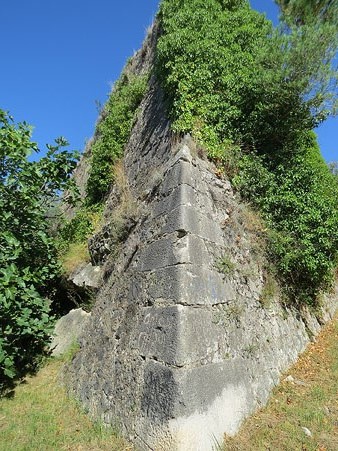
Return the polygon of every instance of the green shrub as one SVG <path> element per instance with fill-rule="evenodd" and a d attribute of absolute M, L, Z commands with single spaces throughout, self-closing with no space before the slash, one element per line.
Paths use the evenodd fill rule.
<path fill-rule="evenodd" d="M 236 267 L 235 263 L 234 263 L 228 255 L 223 255 L 216 263 L 216 269 L 221 273 L 225 275 L 227 275 L 231 274 L 235 271 Z"/>
<path fill-rule="evenodd" d="M 229 142 L 240 142 L 243 132 L 243 126 L 248 107 L 243 92 L 256 89 L 257 56 L 267 36 L 272 30 L 270 22 L 249 7 L 246 1 L 240 0 L 227 1 L 211 0 L 194 0 L 190 1 L 164 0 L 161 5 L 160 16 L 163 33 L 159 40 L 157 48 L 157 71 L 171 102 L 170 110 L 174 130 L 178 132 L 192 132 L 207 148 L 212 156 L 222 153 L 222 148 L 229 148 Z"/>
<path fill-rule="evenodd" d="M 336 52 L 338 35 L 336 21 L 312 20 L 300 26 L 287 22 L 277 29 L 262 15 L 252 10 L 246 0 L 162 0 L 159 17 L 162 33 L 158 41 L 156 71 L 169 100 L 169 110 L 173 130 L 179 133 L 190 133 L 208 152 L 209 157 L 224 168 L 244 197 L 258 207 L 270 228 L 269 256 L 278 270 L 288 295 L 294 300 L 313 304 L 322 290 L 328 288 L 337 259 L 337 204 L 338 192 L 337 183 L 320 156 L 319 150 L 310 131 L 336 109 L 337 99 L 334 89 L 338 74 L 332 70 L 332 60 Z"/>
<path fill-rule="evenodd" d="M 102 206 L 98 205 L 88 206 L 83 205 L 78 210 L 72 219 L 64 221 L 59 228 L 58 233 L 58 237 L 60 248 L 64 250 L 67 249 L 68 245 L 72 243 L 83 243 L 92 235 L 100 222 L 102 214 Z"/>
<path fill-rule="evenodd" d="M 313 134 L 304 134 L 297 152 L 285 153 L 285 157 L 279 159 L 277 167 L 275 159 L 273 161 L 252 155 L 242 159 L 240 172 L 236 180 L 237 186 L 246 198 L 259 207 L 270 228 L 270 257 L 274 262 L 291 298 L 314 305 L 319 294 L 330 286 L 334 269 L 338 261 L 338 183 L 321 156 Z"/>
<path fill-rule="evenodd" d="M 109 191 L 114 180 L 113 165 L 123 155 L 123 151 L 129 137 L 137 109 L 144 95 L 147 85 L 148 76 L 128 76 L 124 74 L 120 80 L 116 83 L 114 88 L 102 113 L 102 117 L 96 128 L 96 138 L 91 148 L 92 154 L 89 177 L 86 190 L 86 201 L 88 205 L 98 204 L 103 201 Z"/>
<path fill-rule="evenodd" d="M 47 213 L 61 191 L 70 189 L 73 184 L 70 176 L 76 164 L 77 155 L 60 149 L 67 144 L 63 138 L 58 139 L 55 146 L 48 146 L 47 155 L 38 161 L 29 161 L 28 156 L 37 150 L 36 144 L 31 141 L 31 130 L 26 123 L 15 125 L 9 115 L 0 109 L 0 272 L 0 393 L 15 379 L 19 378 L 36 367 L 41 355 L 45 353 L 53 320 L 50 314 L 49 304 L 53 298 L 54 290 L 53 284 L 60 271 L 55 240 L 49 235 L 49 222 Z"/>
<path fill-rule="evenodd" d="M 1 289 L 0 298 L 1 311 L 0 318 L 0 327 L 1 331 L 0 342 L 0 393 L 10 386 L 13 380 L 21 377 L 27 373 L 36 369 L 45 351 L 51 335 L 53 322 L 48 304 L 35 287 L 38 282 L 34 273 L 28 268 L 20 268 L 13 263 L 0 269 L 0 285 Z"/>

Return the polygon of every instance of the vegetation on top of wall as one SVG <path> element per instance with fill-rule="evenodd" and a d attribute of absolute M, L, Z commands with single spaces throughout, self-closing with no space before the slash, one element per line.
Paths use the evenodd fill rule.
<path fill-rule="evenodd" d="M 330 287 L 333 272 L 338 262 L 338 181 L 328 169 L 321 155 L 313 132 L 305 133 L 297 151 L 273 168 L 261 155 L 249 154 L 242 157 L 238 174 L 233 181 L 240 190 L 243 196 L 260 210 L 270 227 L 268 247 L 271 259 L 278 270 L 290 299 L 314 305 L 322 292 Z"/>
<path fill-rule="evenodd" d="M 173 130 L 179 132 L 191 132 L 207 147 L 210 156 L 223 158 L 223 149 L 231 148 L 230 143 L 239 143 L 242 135 L 248 129 L 245 119 L 249 109 L 245 93 L 253 91 L 257 84 L 255 73 L 259 66 L 257 58 L 268 34 L 272 32 L 271 24 L 261 15 L 254 11 L 243 1 L 222 2 L 218 0 L 192 1 L 164 0 L 161 5 L 160 17 L 163 34 L 160 38 L 157 47 L 157 70 L 171 102 L 170 110 Z"/>
<path fill-rule="evenodd" d="M 296 302 L 316 304 L 321 291 L 329 287 L 338 255 L 338 223 L 337 210 L 338 186 L 321 156 L 311 130 L 328 116 L 336 111 L 337 101 L 335 89 L 337 76 L 331 65 L 337 46 L 337 22 L 316 17 L 315 10 L 308 10 L 302 23 L 289 17 L 277 29 L 262 15 L 252 10 L 246 0 L 162 0 L 159 16 L 162 30 L 157 47 L 157 72 L 168 97 L 173 130 L 179 133 L 189 133 L 204 146 L 210 158 L 225 168 L 243 196 L 259 208 L 270 229 L 269 255 L 277 267 L 286 292 Z"/>
<path fill-rule="evenodd" d="M 101 114 L 101 118 L 97 126 L 95 134 L 95 140 L 91 148 L 92 155 L 90 165 L 90 173 L 86 189 L 86 205 L 92 205 L 102 203 L 109 191 L 114 181 L 113 165 L 118 159 L 122 157 L 124 148 L 130 135 L 135 115 L 146 90 L 147 86 L 148 76 L 144 75 L 137 76 L 124 73 L 119 81 L 117 81 L 111 94 Z"/>
<path fill-rule="evenodd" d="M 278 152 L 296 138 L 299 131 L 311 129 L 336 108 L 333 90 L 337 75 L 332 69 L 330 63 L 335 54 L 337 30 L 336 25 L 329 23 L 323 25 L 273 29 L 272 24 L 261 14 L 251 9 L 246 0 L 163 0 L 159 15 L 163 32 L 157 47 L 157 70 L 171 103 L 170 111 L 174 130 L 178 132 L 192 132 L 207 148 L 211 157 L 220 156 L 230 148 L 229 141 L 246 149 L 253 149 L 267 153 Z"/>

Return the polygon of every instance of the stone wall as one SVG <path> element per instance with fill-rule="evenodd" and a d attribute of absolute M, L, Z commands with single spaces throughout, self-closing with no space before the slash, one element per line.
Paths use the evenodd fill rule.
<path fill-rule="evenodd" d="M 131 200 L 137 207 L 133 214 L 133 222 L 116 253 L 113 249 L 107 233 L 100 233 L 92 239 L 93 248 L 109 249 L 102 260 L 104 281 L 84 335 L 80 339 L 80 349 L 68 370 L 67 378 L 70 389 L 94 417 L 119 427 L 123 434 L 143 450 L 208 451 L 226 434 L 236 433 L 244 418 L 266 402 L 273 387 L 278 383 L 280 374 L 294 362 L 321 325 L 312 314 L 281 307 L 277 295 L 264 307 L 261 301 L 265 275 L 260 230 L 251 211 L 236 198 L 229 182 L 218 177 L 215 167 L 203 158 L 203 153 L 188 136 L 175 139 L 170 131 L 162 92 L 153 76 L 125 153 L 124 165 Z M 105 214 L 107 232 L 114 209 L 118 208 L 118 190 L 114 189 L 108 202 Z M 334 310 L 334 306 L 322 313 L 326 320 Z M 137 68 L 141 64 L 138 59 L 134 64 Z"/>

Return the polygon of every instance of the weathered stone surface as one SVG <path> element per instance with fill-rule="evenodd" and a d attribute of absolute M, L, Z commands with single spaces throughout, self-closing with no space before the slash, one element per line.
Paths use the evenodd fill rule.
<path fill-rule="evenodd" d="M 71 275 L 70 279 L 76 286 L 81 287 L 97 288 L 101 285 L 102 272 L 102 268 L 99 266 L 94 266 L 90 263 L 86 264 L 86 265 L 79 268 Z"/>
<path fill-rule="evenodd" d="M 91 315 L 80 308 L 72 310 L 69 313 L 58 320 L 55 326 L 54 332 L 53 339 L 50 345 L 50 349 L 53 356 L 59 356 L 66 352 L 74 343 L 78 341 L 79 336 L 83 333 L 88 323 L 89 319 Z"/>
<path fill-rule="evenodd" d="M 228 181 L 217 178 L 213 165 L 196 156 L 196 147 L 189 136 L 178 138 L 171 135 L 162 92 L 155 79 L 151 78 L 149 90 L 142 103 L 140 113 L 125 151 L 124 163 L 130 189 L 141 213 L 126 236 L 118 254 L 107 250 L 104 259 L 103 280 L 92 315 L 80 340 L 81 347 L 68 371 L 69 389 L 84 404 L 91 414 L 110 424 L 119 424 L 122 432 L 142 450 L 212 451 L 216 441 L 221 442 L 224 433 L 232 434 L 236 432 L 244 418 L 267 401 L 269 394 L 283 372 L 294 362 L 310 340 L 309 328 L 316 334 L 319 324 L 312 314 L 284 308 L 273 298 L 268 309 L 259 302 L 264 284 L 259 236 L 248 222 L 245 206 L 236 199 Z M 156 28 L 146 47 L 147 58 L 140 52 L 132 64 L 140 71 L 143 64 L 150 65 L 153 55 L 151 47 L 156 39 Z M 98 250 L 103 248 L 110 238 L 108 226 L 94 238 Z M 108 223 L 112 206 L 118 204 L 113 190 L 105 214 Z M 328 319 L 337 306 L 336 300 L 331 305 L 323 316 Z M 230 263 L 222 268 L 221 261 Z"/>

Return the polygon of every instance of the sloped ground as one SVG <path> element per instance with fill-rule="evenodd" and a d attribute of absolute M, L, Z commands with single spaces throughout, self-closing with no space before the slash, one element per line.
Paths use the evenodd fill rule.
<path fill-rule="evenodd" d="M 285 376 L 283 382 L 276 388 L 268 406 L 249 419 L 235 438 L 226 437 L 222 450 L 227 451 L 257 451 L 262 450 L 305 451 L 336 451 L 338 447 L 338 316 L 325 327 L 315 342 L 310 345 L 307 350 Z M 73 401 L 69 401 L 65 393 L 58 383 L 58 374 L 63 362 L 59 360 L 52 360 L 35 377 L 27 378 L 26 382 L 18 387 L 13 398 L 0 400 L 0 451 L 72 450 L 83 451 L 107 450 L 112 451 L 127 451 L 133 449 L 115 434 L 91 422 Z"/>
<path fill-rule="evenodd" d="M 110 430 L 104 428 L 98 424 L 93 424 L 85 413 L 81 411 L 75 402 L 68 399 L 65 392 L 58 382 L 58 375 L 63 362 L 59 360 L 51 360 L 36 376 L 27 378 L 25 383 L 18 387 L 13 398 L 0 400 L 0 451 L 56 451 L 60 450 L 79 451 L 96 451 L 100 450 L 119 451 L 127 451 L 132 449 L 126 443 Z"/>
<path fill-rule="evenodd" d="M 338 451 L 338 316 L 334 321 L 330 322 L 322 331 L 314 343 L 310 344 L 307 350 L 283 378 L 281 383 L 275 390 L 267 406 L 245 422 L 238 435 L 234 438 L 226 437 L 222 451 L 257 451 L 261 450 L 306 451 Z"/>

